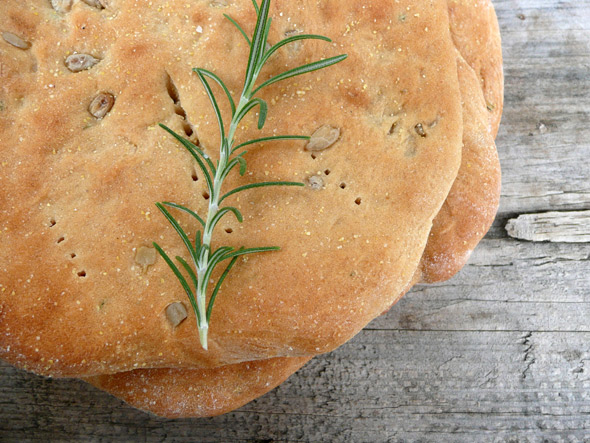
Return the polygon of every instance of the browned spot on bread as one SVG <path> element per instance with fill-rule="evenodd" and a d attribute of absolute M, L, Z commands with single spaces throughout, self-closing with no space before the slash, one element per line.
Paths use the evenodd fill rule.
<path fill-rule="evenodd" d="M 208 16 L 203 10 L 199 9 L 191 14 L 191 19 L 193 24 L 196 25 L 202 25 L 207 22 Z"/>
<path fill-rule="evenodd" d="M 32 12 L 28 11 L 16 11 L 12 10 L 7 13 L 8 19 L 10 26 L 13 26 L 15 30 L 27 36 L 32 36 L 35 32 L 38 20 L 38 19 Z"/>

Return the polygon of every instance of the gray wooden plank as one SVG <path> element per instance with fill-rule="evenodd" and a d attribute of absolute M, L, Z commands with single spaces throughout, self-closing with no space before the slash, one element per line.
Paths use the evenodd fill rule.
<path fill-rule="evenodd" d="M 590 211 L 563 211 L 561 212 L 548 212 L 536 214 L 523 214 L 507 222 L 506 229 L 508 235 L 514 238 L 532 241 L 544 241 L 574 243 L 590 242 Z"/>
<path fill-rule="evenodd" d="M 590 154 L 590 77 L 588 71 L 590 64 L 590 8 L 587 2 L 573 2 L 542 0 L 506 0 L 494 2 L 498 14 L 503 40 L 504 64 L 506 78 L 504 114 L 497 142 L 503 169 L 502 213 L 522 213 L 552 210 L 577 210 L 590 208 L 590 168 L 586 165 Z M 521 13 L 525 20 L 518 18 Z"/>
<path fill-rule="evenodd" d="M 450 281 L 434 285 L 419 285 L 403 298 L 388 315 L 374 320 L 368 327 L 376 329 L 458 330 L 567 331 L 590 331 L 590 244 L 539 243 L 523 242 L 505 238 L 501 239 L 484 239 L 476 249 L 466 267 Z"/>
<path fill-rule="evenodd" d="M 56 437 L 69 441 L 89 436 L 97 440 L 158 441 L 172 438 L 176 441 L 217 441 L 258 439 L 322 441 L 328 436 L 331 441 L 392 441 L 419 438 L 423 441 L 438 441 L 440 435 L 447 435 L 450 441 L 489 440 L 499 437 L 540 439 L 549 436 L 555 441 L 583 441 L 590 427 L 590 355 L 587 345 L 590 333 L 443 331 L 389 331 L 364 331 L 336 352 L 317 358 L 275 391 L 231 414 L 211 419 L 165 420 L 150 416 L 123 405 L 117 400 L 79 381 L 42 379 L 16 370 L 4 364 L 0 365 L 2 389 L 13 401 L 1 403 L 4 416 L 11 418 L 0 424 L 0 436 L 10 435 L 16 439 L 50 439 Z M 78 418 L 72 426 L 71 417 Z M 29 389 L 21 389 L 23 382 Z"/>

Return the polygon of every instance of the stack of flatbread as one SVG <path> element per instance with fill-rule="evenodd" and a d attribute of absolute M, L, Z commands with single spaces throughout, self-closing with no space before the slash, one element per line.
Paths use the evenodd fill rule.
<path fill-rule="evenodd" d="M 309 134 L 313 140 L 269 142 L 252 146 L 247 155 L 248 173 L 227 178 L 227 189 L 260 181 L 283 180 L 305 182 L 305 188 L 275 187 L 249 190 L 227 199 L 245 215 L 242 225 L 228 216 L 217 229 L 213 242 L 236 247 L 280 246 L 281 251 L 252 255 L 238 261 L 225 281 L 212 312 L 208 351 L 199 345 L 196 321 L 181 285 L 151 244 L 156 241 L 172 256 L 183 255 L 183 243 L 153 203 L 170 200 L 206 214 L 208 197 L 205 181 L 190 155 L 157 124 L 162 123 L 200 145 L 213 160 L 218 156 L 219 133 L 213 110 L 192 67 L 207 68 L 222 77 L 234 95 L 241 91 L 248 55 L 247 43 L 223 14 L 229 15 L 251 33 L 257 15 L 250 0 L 3 0 L 0 9 L 0 357 L 18 367 L 44 376 L 81 378 L 136 407 L 166 417 L 207 416 L 228 412 L 274 388 L 314 356 L 337 348 L 388 309 L 415 284 L 443 281 L 458 272 L 491 224 L 499 202 L 500 169 L 494 140 L 502 111 L 503 81 L 500 39 L 495 13 L 489 0 L 273 1 L 270 43 L 301 32 L 328 35 L 334 42 L 300 41 L 275 54 L 261 75 L 264 79 L 313 60 L 346 53 L 349 58 L 335 66 L 273 85 L 260 93 L 270 106 L 264 131 L 257 130 L 255 114 L 245 119 L 237 134 L 239 140 L 282 134 Z M 194 236 L 195 220 L 179 212 L 178 220 Z"/>

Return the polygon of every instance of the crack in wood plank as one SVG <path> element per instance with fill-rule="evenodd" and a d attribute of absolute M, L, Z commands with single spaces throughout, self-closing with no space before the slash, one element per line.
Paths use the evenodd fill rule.
<path fill-rule="evenodd" d="M 536 361 L 533 355 L 531 355 L 535 345 L 531 342 L 531 338 L 533 333 L 530 331 L 522 337 L 522 343 L 525 347 L 523 360 L 526 364 L 526 366 L 522 372 L 522 378 L 525 379 L 527 378 L 527 373 L 531 367 Z"/>

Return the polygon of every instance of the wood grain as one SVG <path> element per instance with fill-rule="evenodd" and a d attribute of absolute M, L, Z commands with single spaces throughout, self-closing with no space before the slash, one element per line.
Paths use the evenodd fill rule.
<path fill-rule="evenodd" d="M 590 242 L 590 211 L 571 211 L 569 212 L 549 212 L 538 214 L 523 214 L 515 218 L 508 221 L 506 228 L 508 235 L 514 238 L 531 241 L 544 241 L 574 243 L 579 243 Z"/>
<path fill-rule="evenodd" d="M 515 214 L 556 210 L 581 210 L 590 208 L 590 183 L 587 163 L 590 153 L 590 127 L 588 123 L 588 106 L 590 102 L 590 77 L 587 72 L 590 61 L 590 9 L 586 1 L 576 2 L 549 0 L 494 0 L 502 34 L 506 83 L 505 88 L 505 109 L 497 143 L 499 150 L 504 174 L 501 212 Z"/>
<path fill-rule="evenodd" d="M 315 359 L 276 390 L 233 413 L 218 418 L 195 420 L 163 420 L 140 412 L 80 381 L 42 379 L 0 363 L 0 441 L 359 441 L 422 441 L 590 442 L 590 243 L 534 243 L 507 237 L 505 223 L 519 214 L 590 210 L 590 194 L 590 6 L 587 1 L 529 0 L 496 0 L 496 5 L 503 37 L 506 81 L 505 113 L 497 142 L 503 167 L 503 192 L 500 214 L 488 236 L 474 252 L 467 267 L 457 277 L 444 284 L 417 287 L 394 308 L 337 351 Z"/>

